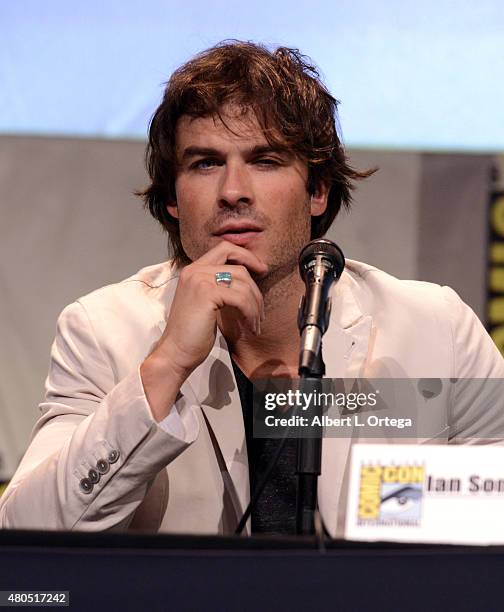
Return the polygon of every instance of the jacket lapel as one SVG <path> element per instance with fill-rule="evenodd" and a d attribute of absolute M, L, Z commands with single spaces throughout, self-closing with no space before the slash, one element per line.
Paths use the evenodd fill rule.
<path fill-rule="evenodd" d="M 333 306 L 330 325 L 323 339 L 323 355 L 326 367 L 326 378 L 339 379 L 346 379 L 345 386 L 350 387 L 353 379 L 362 377 L 368 353 L 372 326 L 372 317 L 364 314 L 356 298 L 357 284 L 349 274 L 345 271 L 333 294 Z M 352 429 L 342 437 L 324 437 L 322 447 L 322 472 L 318 485 L 318 503 L 323 522 L 332 537 L 342 537 L 346 507 L 346 493 L 348 477 L 349 457 L 352 441 Z"/>
<path fill-rule="evenodd" d="M 222 474 L 226 488 L 231 498 L 238 522 L 250 500 L 248 462 L 246 440 L 242 408 L 229 353 L 226 342 L 219 329 L 217 329 L 216 343 L 208 357 L 193 373 L 181 388 L 181 392 L 192 396 L 200 406 L 209 429 L 219 464 L 222 464 Z"/>

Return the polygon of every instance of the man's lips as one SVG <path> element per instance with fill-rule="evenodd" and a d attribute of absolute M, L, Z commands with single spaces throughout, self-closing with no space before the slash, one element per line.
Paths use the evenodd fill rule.
<path fill-rule="evenodd" d="M 230 225 L 232 224 L 221 227 L 218 231 L 213 233 L 213 235 L 224 240 L 226 240 L 240 246 L 244 246 L 248 244 L 258 237 L 263 230 L 259 227 L 247 224 L 248 225 Z"/>
<path fill-rule="evenodd" d="M 212 234 L 219 236 L 225 234 L 234 234 L 250 232 L 258 232 L 263 231 L 261 227 L 252 223 L 229 223 L 224 225 L 214 232 Z"/>
<path fill-rule="evenodd" d="M 230 223 L 223 226 L 212 234 L 218 238 L 221 238 L 239 246 L 244 246 L 256 238 L 263 231 L 261 227 L 248 223 Z"/>

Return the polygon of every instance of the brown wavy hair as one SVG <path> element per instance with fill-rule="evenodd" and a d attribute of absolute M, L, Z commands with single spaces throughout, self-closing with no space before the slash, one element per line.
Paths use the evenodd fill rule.
<path fill-rule="evenodd" d="M 376 169 L 360 172 L 350 166 L 338 134 L 337 101 L 325 87 L 313 62 L 296 49 L 280 47 L 273 51 L 260 44 L 232 40 L 223 42 L 197 55 L 174 72 L 167 84 L 162 101 L 151 120 L 146 155 L 146 165 L 152 183 L 144 190 L 136 193 L 143 198 L 145 206 L 169 234 L 169 238 L 177 265 L 183 265 L 190 262 L 181 244 L 178 220 L 167 212 L 167 203 L 176 201 L 175 186 L 177 167 L 175 134 L 177 122 L 184 115 L 195 117 L 220 116 L 223 106 L 231 103 L 245 110 L 253 110 L 269 144 L 288 148 L 308 163 L 308 192 L 311 196 L 321 182 L 330 186 L 327 209 L 322 216 L 312 217 L 311 236 L 313 240 L 324 235 L 342 207 L 350 208 L 353 181 L 369 177 Z"/>

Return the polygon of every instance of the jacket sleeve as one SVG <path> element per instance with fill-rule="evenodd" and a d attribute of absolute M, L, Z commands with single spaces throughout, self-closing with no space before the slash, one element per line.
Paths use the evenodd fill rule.
<path fill-rule="evenodd" d="M 472 444 L 490 443 L 495 444 L 504 444 L 504 359 L 472 309 L 462 301 L 452 289 L 444 286 L 443 291 L 449 311 L 453 349 L 453 357 L 451 387 L 450 441 L 455 443 Z"/>
<path fill-rule="evenodd" d="M 198 434 L 198 419 L 189 399 L 180 394 L 172 411 L 177 425 L 170 434 L 169 422 L 160 427 L 153 419 L 137 368 L 116 384 L 113 370 L 96 340 L 85 310 L 78 301 L 66 308 L 59 317 L 56 337 L 52 347 L 49 372 L 46 382 L 46 397 L 40 408 L 42 415 L 35 426 L 29 447 L 0 502 L 0 528 L 102 530 L 127 527 L 157 473 L 193 442 Z"/>

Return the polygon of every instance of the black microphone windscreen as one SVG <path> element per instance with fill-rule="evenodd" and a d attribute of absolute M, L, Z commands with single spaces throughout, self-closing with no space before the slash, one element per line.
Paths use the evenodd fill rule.
<path fill-rule="evenodd" d="M 345 259 L 342 250 L 332 241 L 325 239 L 317 239 L 307 244 L 302 250 L 299 257 L 299 263 L 301 275 L 303 276 L 303 269 L 307 263 L 315 257 L 322 255 L 326 259 L 330 261 L 333 267 L 336 278 L 339 278 L 345 266 Z"/>

